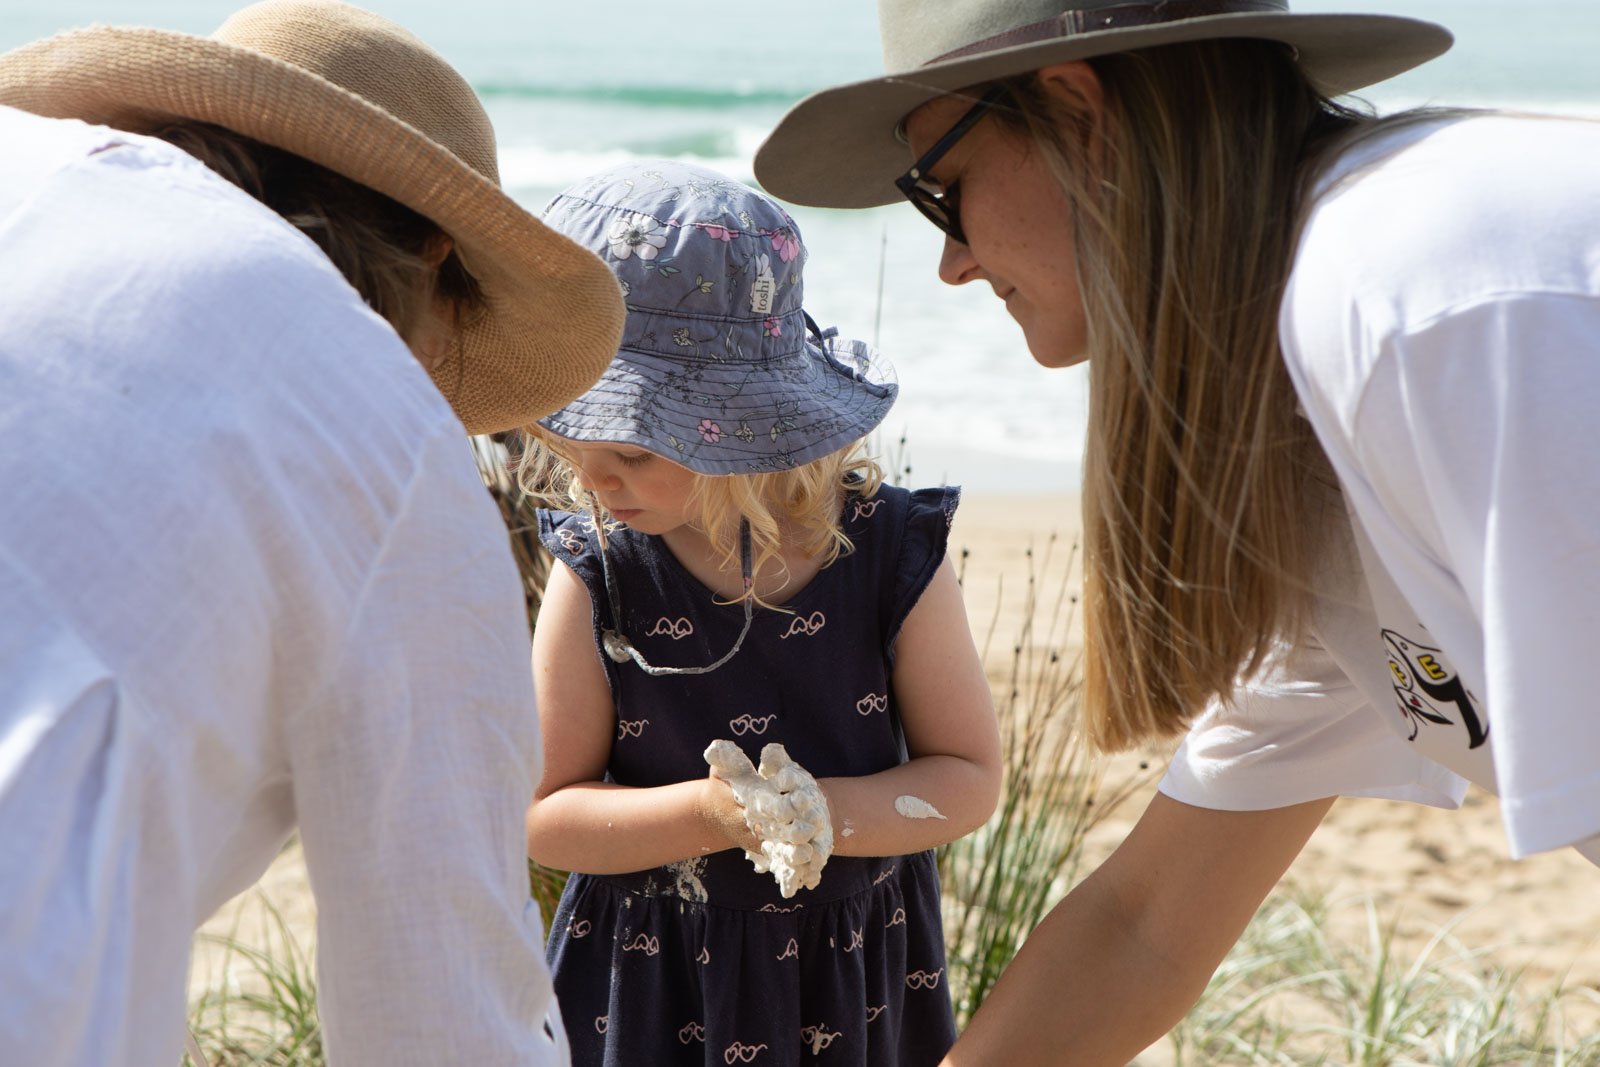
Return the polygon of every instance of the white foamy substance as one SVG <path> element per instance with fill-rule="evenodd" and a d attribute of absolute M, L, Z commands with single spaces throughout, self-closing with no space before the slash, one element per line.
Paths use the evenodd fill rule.
<path fill-rule="evenodd" d="M 744 852 L 758 872 L 772 873 L 784 898 L 790 898 L 801 888 L 815 888 L 833 848 L 831 817 L 825 795 L 813 776 L 789 757 L 783 744 L 768 744 L 762 750 L 759 771 L 737 745 L 728 740 L 716 740 L 705 751 L 704 756 L 714 775 L 728 783 L 744 813 L 746 824 L 761 841 L 759 851 Z"/>
<path fill-rule="evenodd" d="M 668 869 L 674 877 L 674 892 L 681 898 L 701 903 L 708 902 L 708 895 L 700 876 L 705 872 L 707 861 L 703 858 L 689 858 L 669 864 Z"/>
<path fill-rule="evenodd" d="M 942 820 L 947 819 L 932 804 L 918 797 L 907 795 L 903 795 L 895 799 L 895 807 L 897 812 L 905 818 L 922 819 L 934 818 Z"/>

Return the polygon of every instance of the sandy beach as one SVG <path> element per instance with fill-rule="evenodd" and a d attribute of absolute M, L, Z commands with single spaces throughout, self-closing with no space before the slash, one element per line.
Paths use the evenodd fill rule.
<path fill-rule="evenodd" d="M 1569 849 L 1510 861 L 1495 799 L 1474 791 L 1459 812 L 1371 800 L 1341 800 L 1288 873 L 1285 885 L 1324 896 L 1336 934 L 1360 945 L 1365 937 L 1366 912 L 1356 902 L 1369 898 L 1380 920 L 1396 926 L 1396 946 L 1402 963 L 1409 962 L 1442 927 L 1505 969 L 1525 968 L 1522 984 L 1532 992 L 1561 982 L 1600 991 L 1600 871 Z M 1074 497 L 968 493 L 952 529 L 952 552 L 962 567 L 970 617 L 981 648 L 988 634 L 986 663 L 997 686 L 1005 684 L 1026 616 L 1031 569 L 1036 604 L 1033 644 L 1045 643 L 1062 582 L 1073 582 L 1078 507 Z M 221 909 L 204 929 L 261 944 L 266 931 L 258 905 L 263 894 L 284 915 L 302 948 L 313 944 L 314 914 L 298 846 L 289 847 L 254 890 Z M 1088 839 L 1086 870 L 1118 845 L 1153 790 L 1164 752 L 1154 750 L 1114 757 L 1101 765 L 1108 784 L 1136 780 L 1130 799 L 1102 819 Z M 217 980 L 218 951 L 202 944 L 196 952 L 190 987 L 195 994 Z M 1048 642 L 1069 652 L 1078 631 L 1062 616 Z M 1152 1066 L 1168 1062 L 1159 1046 L 1137 1062 Z M 1059 601 L 1064 611 L 1072 608 L 1070 585 Z"/>

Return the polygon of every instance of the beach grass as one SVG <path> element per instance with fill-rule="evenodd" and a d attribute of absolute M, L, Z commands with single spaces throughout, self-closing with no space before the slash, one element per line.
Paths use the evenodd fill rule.
<path fill-rule="evenodd" d="M 1070 638 L 1078 606 L 1073 572 L 1079 551 L 1076 542 L 1063 549 L 1056 535 L 1050 535 L 1038 549 L 1026 548 L 1021 620 L 1015 633 L 999 633 L 1004 588 L 997 590 L 994 610 L 980 644 L 982 661 L 993 664 L 1009 644 L 1008 666 L 994 687 L 1006 775 L 996 812 L 982 829 L 938 849 L 950 987 L 958 1025 L 963 1027 L 987 995 L 1023 940 L 1078 876 L 1086 833 L 1125 799 L 1137 780 L 1122 783 L 1106 796 L 1079 729 L 1080 661 Z M 964 583 L 969 555 L 963 550 L 959 570 Z M 1045 584 L 1044 575 L 1058 575 L 1054 583 Z M 1064 565 L 1053 557 L 1064 551 Z"/>
<path fill-rule="evenodd" d="M 1456 943 L 1447 927 L 1410 955 L 1399 951 L 1392 924 L 1369 899 L 1336 901 L 1288 885 L 1268 900 L 1213 978 L 1201 999 L 1159 1049 L 1174 1067 L 1306 1067 L 1313 1064 L 1346 1067 L 1598 1067 L 1600 1040 L 1592 1025 L 1600 1000 L 1592 989 L 1524 988 L 1520 974 Z M 259 896 L 263 928 L 247 938 L 234 931 L 208 940 L 224 949 L 215 981 L 191 1006 L 190 1025 L 211 1067 L 325 1067 L 309 947 L 300 943 L 271 901 Z M 952 989 L 965 1013 L 977 1004 L 1015 947 L 1000 939 L 1001 931 L 1027 931 L 1021 917 L 994 918 L 1020 900 L 1035 908 L 1027 892 L 1008 890 L 984 899 L 993 912 L 955 909 L 975 932 L 951 944 Z M 1331 919 L 1353 911 L 1365 926 L 1365 937 L 1330 937 Z M 183 1067 L 198 1067 L 186 1055 Z"/>
<path fill-rule="evenodd" d="M 1405 954 L 1395 936 L 1396 918 L 1369 901 L 1329 902 L 1318 890 L 1285 885 L 1264 905 L 1187 1016 L 1158 1048 L 1173 1067 L 1345 1065 L 1364 1067 L 1499 1067 L 1513 1064 L 1600 1067 L 1600 994 L 1524 981 L 1520 973 L 1497 965 L 1491 953 L 1468 951 L 1443 927 L 1419 950 Z M 1002 625 L 998 604 L 980 643 L 995 692 L 1007 770 L 999 808 L 984 828 L 939 850 L 951 991 L 959 1023 L 970 1019 L 1029 932 L 1083 873 L 1085 835 L 1148 779 L 1135 778 L 1106 787 L 1079 730 L 1080 667 L 1073 630 L 1077 608 L 1077 547 L 1052 537 L 1026 550 L 1021 620 Z M 235 925 L 225 936 L 201 936 L 222 950 L 218 972 L 191 1004 L 190 1026 L 212 1067 L 324 1067 L 311 947 L 300 942 L 272 900 L 260 896 L 261 929 L 247 939 Z M 504 455 L 485 448 L 479 458 L 510 531 L 533 622 L 549 561 L 534 534 L 530 504 L 504 473 Z M 548 922 L 566 875 L 530 864 L 530 888 Z M 895 478 L 909 475 L 903 440 L 891 470 Z M 960 571 L 965 582 L 969 558 L 963 550 Z"/>
<path fill-rule="evenodd" d="M 266 894 L 256 891 L 261 927 L 252 937 L 241 937 L 239 928 L 246 910 L 241 905 L 228 935 L 201 934 L 197 940 L 218 946 L 222 950 L 213 984 L 190 1004 L 189 1029 L 211 1067 L 325 1067 L 311 948 L 297 939 L 282 912 Z M 186 1053 L 183 1067 L 201 1067 Z"/>
<path fill-rule="evenodd" d="M 1497 966 L 1489 955 L 1465 949 L 1443 928 L 1423 947 L 1405 955 L 1397 946 L 1392 922 L 1369 900 L 1334 901 L 1287 885 L 1270 897 L 1215 975 L 1201 999 L 1158 1049 L 1173 1067 L 1334 1067 L 1597 1067 L 1600 1063 L 1600 1035 L 1592 1028 L 1600 998 L 1590 989 L 1525 988 L 1518 972 Z M 263 929 L 248 938 L 235 933 L 208 939 L 225 949 L 214 982 L 191 1006 L 190 1025 L 212 1067 L 325 1067 L 308 945 L 300 944 L 271 901 L 265 899 Z M 984 899 L 991 911 L 954 910 L 978 931 L 951 943 L 952 990 L 965 1012 L 976 1006 L 1016 945 L 1001 940 L 1000 931 L 1027 931 L 1020 916 L 997 917 L 1018 901 L 1039 908 L 1027 892 L 1008 890 Z M 1331 936 L 1332 920 L 1351 911 L 1363 920 L 1365 937 Z"/>
<path fill-rule="evenodd" d="M 1355 1067 L 1485 1067 L 1534 1064 L 1588 1067 L 1600 1064 L 1600 1035 L 1591 1030 L 1599 999 L 1591 989 L 1525 988 L 1521 973 L 1497 965 L 1488 951 L 1470 950 L 1455 940 L 1448 925 L 1438 929 L 1418 948 L 1402 951 L 1395 922 L 1366 897 L 1335 901 L 1285 885 L 1268 900 L 1214 976 L 1201 999 L 1169 1037 L 1174 1067 L 1217 1064 L 1280 1065 L 1334 1064 Z M 1329 927 L 1349 929 L 1352 912 L 1364 936 L 1330 936 Z"/>

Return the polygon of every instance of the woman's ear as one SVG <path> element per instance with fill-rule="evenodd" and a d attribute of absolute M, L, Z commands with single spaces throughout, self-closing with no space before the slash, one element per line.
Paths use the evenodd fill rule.
<path fill-rule="evenodd" d="M 1106 147 L 1106 121 L 1103 84 L 1093 67 L 1085 61 L 1071 61 L 1040 68 L 1036 73 L 1037 85 L 1050 104 L 1054 113 L 1071 117 L 1073 126 L 1080 131 L 1085 141 L 1079 147 L 1086 153 L 1089 165 L 1095 171 L 1103 173 Z"/>
<path fill-rule="evenodd" d="M 421 256 L 430 268 L 437 269 L 453 250 L 454 244 L 453 239 L 441 231 L 429 239 Z"/>
<path fill-rule="evenodd" d="M 1094 125 L 1098 126 L 1103 116 L 1104 107 L 1102 83 L 1091 65 L 1082 60 L 1055 64 L 1040 68 L 1036 73 L 1038 84 L 1055 103 L 1072 111 L 1088 113 Z"/>

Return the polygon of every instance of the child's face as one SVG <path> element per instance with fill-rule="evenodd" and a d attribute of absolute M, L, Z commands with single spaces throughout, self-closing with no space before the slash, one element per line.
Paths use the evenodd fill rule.
<path fill-rule="evenodd" d="M 559 451 L 574 468 L 583 487 L 597 496 L 601 504 L 612 517 L 643 533 L 661 536 L 689 522 L 689 503 L 695 480 L 693 472 L 647 450 L 626 444 L 590 443 L 562 440 Z"/>

